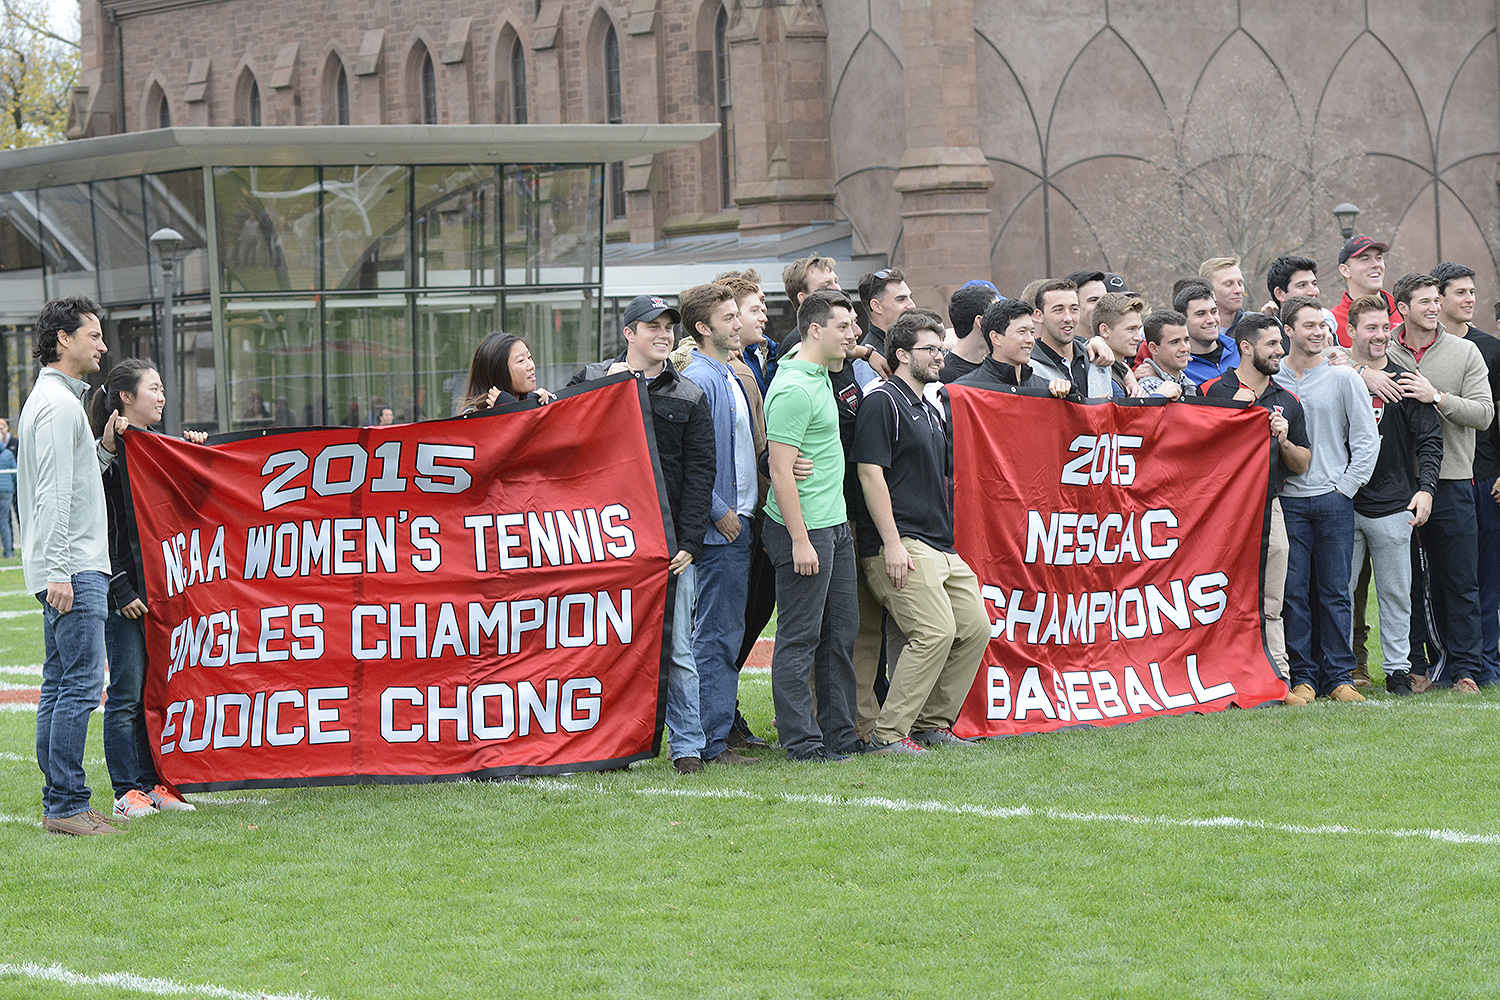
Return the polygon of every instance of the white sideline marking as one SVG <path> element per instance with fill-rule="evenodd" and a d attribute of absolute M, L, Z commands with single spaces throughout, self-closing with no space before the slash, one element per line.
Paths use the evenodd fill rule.
<path fill-rule="evenodd" d="M 40 820 L 30 817 L 15 816 L 0 814 L 0 823 L 27 825 L 37 828 L 41 827 Z"/>
<path fill-rule="evenodd" d="M 0 619 L 10 619 L 33 616 L 41 617 L 42 611 L 40 605 L 34 610 L 16 610 L 0 611 Z"/>
<path fill-rule="evenodd" d="M 203 803 L 214 805 L 229 804 L 244 804 L 264 806 L 272 804 L 272 800 L 260 797 L 249 797 L 228 795 L 224 793 L 194 793 L 190 801 L 196 804 Z"/>
<path fill-rule="evenodd" d="M 260 992 L 249 993 L 208 984 L 185 984 L 169 979 L 144 977 L 130 973 L 81 974 L 55 964 L 45 966 L 30 962 L 16 964 L 0 963 L 0 977 L 9 976 L 83 986 L 110 986 L 155 996 L 198 996 L 218 998 L 225 1000 L 324 1000 L 316 995 L 299 992 L 288 994 Z"/>
<path fill-rule="evenodd" d="M 34 714 L 38 711 L 38 705 L 34 703 L 14 702 L 0 702 L 0 712 L 28 712 Z"/>
<path fill-rule="evenodd" d="M 44 664 L 16 664 L 0 666 L 0 674 L 24 676 L 32 676 L 41 677 Z"/>
<path fill-rule="evenodd" d="M 675 797 L 759 801 L 777 799 L 791 803 L 872 809 L 895 812 L 917 812 L 999 819 L 1038 818 L 1084 823 L 1118 824 L 1178 828 L 1224 828 L 1299 834 L 1334 834 L 1432 840 L 1446 843 L 1500 845 L 1500 834 L 1475 834 L 1443 829 L 1363 829 L 1334 824 L 1311 826 L 1277 823 L 1230 816 L 1209 817 L 1201 819 L 1102 813 L 1084 813 L 1026 806 L 996 807 L 931 801 L 913 801 L 874 797 L 846 798 L 824 795 L 762 793 L 739 790 L 697 790 L 666 788 L 639 788 L 631 790 L 639 794 Z"/>
<path fill-rule="evenodd" d="M 39 689 L 38 683 L 18 683 L 0 682 L 0 691 L 15 690 L 35 690 Z"/>

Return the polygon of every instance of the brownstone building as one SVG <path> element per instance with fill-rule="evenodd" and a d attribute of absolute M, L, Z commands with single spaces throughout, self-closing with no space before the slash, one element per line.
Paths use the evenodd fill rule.
<path fill-rule="evenodd" d="M 1455 258 L 1479 270 L 1482 295 L 1493 295 L 1500 248 L 1500 76 L 1493 0 L 1313 0 L 1293 7 L 1270 0 L 1055 0 L 1046 4 L 988 0 L 518 0 L 490 4 L 380 0 L 83 0 L 84 75 L 74 99 L 73 133 L 81 137 L 173 125 L 518 122 L 720 122 L 720 132 L 692 146 L 610 166 L 605 179 L 606 264 L 698 263 L 706 273 L 726 259 L 779 260 L 817 248 L 847 261 L 846 286 L 873 262 L 902 264 L 924 304 L 972 276 L 990 276 L 1007 292 L 1038 275 L 1097 265 L 1126 273 L 1137 287 L 1158 288 L 1199 245 L 1240 246 L 1252 264 L 1295 248 L 1323 260 L 1325 290 L 1338 290 L 1331 205 L 1349 199 L 1365 209 L 1359 226 L 1393 240 L 1391 274 Z M 1273 172 L 1215 172 L 1214 165 L 1269 161 Z M 1172 233 L 1202 230 L 1174 251 Z"/>

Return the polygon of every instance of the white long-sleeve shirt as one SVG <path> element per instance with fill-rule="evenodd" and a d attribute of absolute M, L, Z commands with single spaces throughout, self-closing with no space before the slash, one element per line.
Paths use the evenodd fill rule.
<path fill-rule="evenodd" d="M 1379 455 L 1380 441 L 1367 389 L 1359 375 L 1348 365 L 1334 365 L 1326 360 L 1307 370 L 1299 377 L 1284 359 L 1274 381 L 1298 397 L 1303 407 L 1311 448 L 1311 460 L 1306 473 L 1289 477 L 1282 495 L 1294 497 L 1317 497 L 1336 490 L 1351 499 L 1372 475 Z"/>
<path fill-rule="evenodd" d="M 23 571 L 27 590 L 34 594 L 45 591 L 50 582 L 69 582 L 75 573 L 94 570 L 110 575 L 107 520 L 102 474 L 113 458 L 93 437 L 82 401 L 90 386 L 51 367 L 43 367 L 23 408 L 18 426 L 18 502 L 21 527 Z"/>

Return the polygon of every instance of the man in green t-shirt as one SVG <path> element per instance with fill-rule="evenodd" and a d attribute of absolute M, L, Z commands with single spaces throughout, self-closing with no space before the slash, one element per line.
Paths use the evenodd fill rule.
<path fill-rule="evenodd" d="M 803 336 L 797 357 L 781 362 L 764 403 L 772 489 L 762 541 L 775 568 L 778 612 L 777 632 L 772 661 L 772 690 L 780 741 L 789 759 L 823 763 L 848 761 L 842 750 L 855 748 L 855 676 L 851 656 L 859 622 L 855 553 L 843 494 L 845 461 L 828 365 L 842 361 L 858 335 L 851 300 L 837 289 L 822 289 L 806 296 L 797 313 Z M 799 452 L 812 461 L 813 473 L 799 483 L 791 467 Z"/>

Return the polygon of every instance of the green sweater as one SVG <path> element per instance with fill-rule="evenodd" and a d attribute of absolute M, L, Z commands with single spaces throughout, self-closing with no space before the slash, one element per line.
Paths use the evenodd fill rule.
<path fill-rule="evenodd" d="M 1444 394 L 1439 411 L 1444 434 L 1444 450 L 1440 478 L 1446 480 L 1472 480 L 1476 431 L 1488 428 L 1494 417 L 1495 402 L 1490 389 L 1487 370 L 1481 354 L 1476 346 L 1465 339 L 1451 335 L 1440 325 L 1436 340 L 1423 352 L 1420 363 L 1404 342 L 1404 325 L 1393 331 L 1388 355 L 1403 367 L 1420 371 L 1438 391 Z"/>

